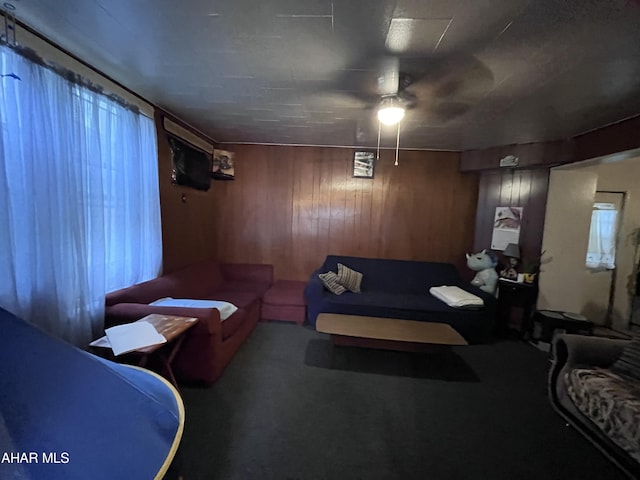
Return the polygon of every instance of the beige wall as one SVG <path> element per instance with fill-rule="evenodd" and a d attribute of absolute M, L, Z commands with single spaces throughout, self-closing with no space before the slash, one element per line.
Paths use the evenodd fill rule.
<path fill-rule="evenodd" d="M 544 254 L 539 281 L 538 309 L 567 311 L 584 314 L 585 294 L 583 283 L 583 275 L 586 269 L 585 263 L 592 207 L 597 185 L 597 173 L 573 169 L 560 168 L 551 170 L 550 177 L 542 247 Z"/>
<path fill-rule="evenodd" d="M 631 290 L 634 285 L 634 266 L 638 261 L 638 231 L 640 227 L 640 156 L 620 162 L 605 163 L 588 168 L 598 173 L 598 183 L 597 190 L 602 191 L 612 191 L 625 192 L 625 203 L 621 220 L 616 259 L 615 292 L 612 315 L 612 323 L 615 328 L 626 328 L 630 318 Z"/>
<path fill-rule="evenodd" d="M 568 310 L 583 314 L 597 323 L 604 323 L 608 297 L 609 281 L 607 272 L 592 272 L 584 265 L 591 208 L 596 191 L 625 192 L 625 204 L 621 220 L 615 272 L 615 291 L 612 314 L 612 326 L 616 329 L 627 329 L 630 317 L 631 291 L 634 285 L 634 266 L 638 261 L 638 232 L 640 228 L 640 157 L 617 161 L 602 159 L 574 164 L 569 167 L 559 167 L 552 170 L 547 208 L 548 220 L 545 224 L 543 248 L 554 259 L 544 267 L 540 277 L 540 293 L 538 308 Z M 584 209 L 588 209 L 589 222 L 585 223 L 586 216 Z"/>

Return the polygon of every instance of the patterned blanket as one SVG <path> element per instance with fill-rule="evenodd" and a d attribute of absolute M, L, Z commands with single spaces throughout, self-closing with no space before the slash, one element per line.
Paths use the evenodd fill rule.
<path fill-rule="evenodd" d="M 570 397 L 578 409 L 589 418 L 615 443 L 630 454 L 633 458 L 640 462 L 640 383 L 634 378 L 616 374 L 609 370 L 597 368 L 595 369 L 573 369 L 565 374 L 565 379 Z"/>

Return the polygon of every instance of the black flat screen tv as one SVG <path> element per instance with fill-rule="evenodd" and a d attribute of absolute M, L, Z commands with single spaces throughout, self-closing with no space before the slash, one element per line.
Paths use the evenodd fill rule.
<path fill-rule="evenodd" d="M 185 142 L 171 135 L 166 135 L 171 149 L 173 169 L 172 178 L 173 183 L 203 191 L 209 191 L 211 179 L 212 161 L 211 156 L 205 152 L 189 145 Z"/>

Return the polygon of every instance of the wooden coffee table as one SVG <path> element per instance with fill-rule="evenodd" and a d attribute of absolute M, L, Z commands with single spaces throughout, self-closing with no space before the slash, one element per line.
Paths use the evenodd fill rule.
<path fill-rule="evenodd" d="M 459 346 L 468 345 L 467 341 L 454 329 L 448 324 L 387 318 L 326 313 L 322 313 L 317 316 L 316 327 L 317 332 L 330 334 L 332 340 L 335 345 L 354 346 L 395 350 L 421 352 L 433 350 L 433 346 Z"/>

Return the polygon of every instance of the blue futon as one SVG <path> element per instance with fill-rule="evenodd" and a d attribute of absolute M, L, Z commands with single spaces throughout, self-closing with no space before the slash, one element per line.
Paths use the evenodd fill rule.
<path fill-rule="evenodd" d="M 181 398 L 175 389 L 162 378 L 148 371 L 114 363 L 97 357 L 50 336 L 0 307 L 0 479 L 106 479 L 147 479 L 162 478 L 173 458 L 181 438 L 184 421 L 184 410 Z"/>
<path fill-rule="evenodd" d="M 496 298 L 463 280 L 454 265 L 449 263 L 415 261 L 328 255 L 321 267 L 313 273 L 305 289 L 308 321 L 314 327 L 318 314 L 323 313 L 331 313 L 391 318 L 449 324 L 470 343 L 482 343 L 488 340 L 492 329 L 496 306 Z M 360 293 L 346 292 L 340 295 L 333 294 L 324 287 L 318 275 L 330 271 L 336 272 L 338 262 L 363 274 Z M 434 296 L 429 292 L 430 288 L 444 285 L 458 287 L 481 298 L 484 303 L 484 308 L 471 310 L 462 308 L 453 308 Z"/>

